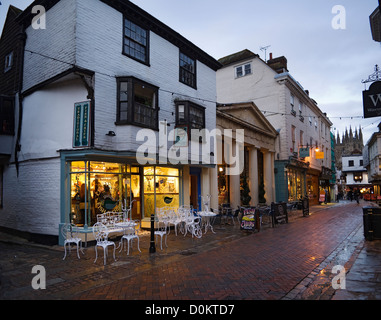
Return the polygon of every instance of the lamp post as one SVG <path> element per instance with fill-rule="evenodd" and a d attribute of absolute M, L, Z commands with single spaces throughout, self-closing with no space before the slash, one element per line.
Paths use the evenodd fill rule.
<path fill-rule="evenodd" d="M 154 237 L 154 214 L 151 214 L 151 230 L 150 228 L 151 235 L 150 244 L 149 253 L 151 254 L 156 252 Z"/>

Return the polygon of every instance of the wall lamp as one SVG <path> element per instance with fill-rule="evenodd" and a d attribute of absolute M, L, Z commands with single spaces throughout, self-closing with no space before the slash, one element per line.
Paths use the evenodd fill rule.
<path fill-rule="evenodd" d="M 109 131 L 106 135 L 111 137 L 115 137 L 116 135 L 114 131 Z"/>

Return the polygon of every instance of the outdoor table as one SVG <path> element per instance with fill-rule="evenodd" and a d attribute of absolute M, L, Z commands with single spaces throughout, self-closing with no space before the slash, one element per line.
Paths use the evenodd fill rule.
<path fill-rule="evenodd" d="M 215 233 L 212 226 L 210 222 L 211 217 L 215 217 L 217 214 L 212 212 L 200 211 L 202 212 L 198 212 L 198 215 L 205 219 L 205 233 L 207 232 L 208 228 L 215 234 Z"/>

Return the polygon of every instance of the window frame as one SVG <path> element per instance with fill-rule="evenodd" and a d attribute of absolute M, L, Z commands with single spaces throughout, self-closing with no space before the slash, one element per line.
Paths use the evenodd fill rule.
<path fill-rule="evenodd" d="M 4 73 L 5 73 L 11 70 L 13 66 L 14 56 L 13 51 L 12 51 L 5 56 L 4 67 Z"/>
<path fill-rule="evenodd" d="M 206 114 L 205 112 L 206 108 L 200 105 L 199 105 L 187 100 L 177 100 L 179 101 L 175 101 L 176 113 L 176 127 L 188 126 L 189 130 L 193 129 L 197 129 L 200 130 L 205 129 L 206 125 Z M 203 119 L 201 127 L 203 128 L 198 128 L 194 127 L 192 122 L 190 120 L 190 112 L 191 108 L 197 109 L 203 113 Z M 179 119 L 179 107 L 180 105 L 184 105 L 184 119 L 182 120 Z"/>
<path fill-rule="evenodd" d="M 117 77 L 117 101 L 116 120 L 115 125 L 132 125 L 140 127 L 147 128 L 157 131 L 159 130 L 159 113 L 160 109 L 159 104 L 159 87 L 153 85 L 144 81 L 131 76 L 127 77 Z M 139 122 L 135 121 L 133 117 L 135 113 L 136 106 L 135 105 L 135 95 L 134 88 L 135 84 L 140 84 L 145 87 L 147 87 L 155 91 L 155 109 L 151 108 L 155 111 L 156 122 L 152 125 L 146 125 Z M 120 99 L 121 93 L 121 83 L 125 82 L 127 83 L 127 101 Z M 121 110 L 121 103 L 127 103 L 127 120 L 121 120 L 120 114 Z"/>
<path fill-rule="evenodd" d="M 142 27 L 133 20 L 124 16 L 123 19 L 123 27 L 122 34 L 123 32 L 122 47 L 122 54 L 140 63 L 150 66 L 150 30 Z M 126 21 L 128 21 L 146 32 L 146 45 L 144 46 L 133 38 L 127 36 L 125 32 L 126 28 Z M 125 51 L 125 40 L 127 39 L 139 45 L 140 46 L 145 47 L 145 61 L 143 61 L 136 57 L 130 54 Z"/>
<path fill-rule="evenodd" d="M 252 64 L 250 61 L 249 63 L 245 63 L 237 66 L 234 68 L 235 74 L 235 78 L 238 79 L 246 76 L 249 75 L 253 74 L 252 68 Z M 240 76 L 238 73 L 238 69 L 241 68 L 242 72 L 242 73 Z M 250 66 L 250 68 L 249 72 L 247 72 L 247 66 Z"/>
<path fill-rule="evenodd" d="M 189 55 L 183 52 L 184 51 L 179 51 L 179 82 L 180 82 L 194 89 L 197 89 L 197 60 L 193 58 Z M 182 59 L 182 56 L 186 56 L 185 57 L 193 62 L 194 70 L 194 72 L 193 73 L 187 69 L 182 66 L 182 61 L 184 61 L 184 59 Z M 189 83 L 186 81 L 185 80 L 183 81 L 182 73 L 184 73 L 184 72 L 189 75 L 191 75 L 193 79 L 193 83 Z"/>

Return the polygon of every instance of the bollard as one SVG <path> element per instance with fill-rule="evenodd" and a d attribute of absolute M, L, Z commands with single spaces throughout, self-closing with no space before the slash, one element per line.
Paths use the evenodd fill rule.
<path fill-rule="evenodd" d="M 154 253 L 156 252 L 154 236 L 154 216 L 152 213 L 151 218 L 151 230 L 150 228 L 151 233 L 151 237 L 150 244 L 149 253 Z"/>

